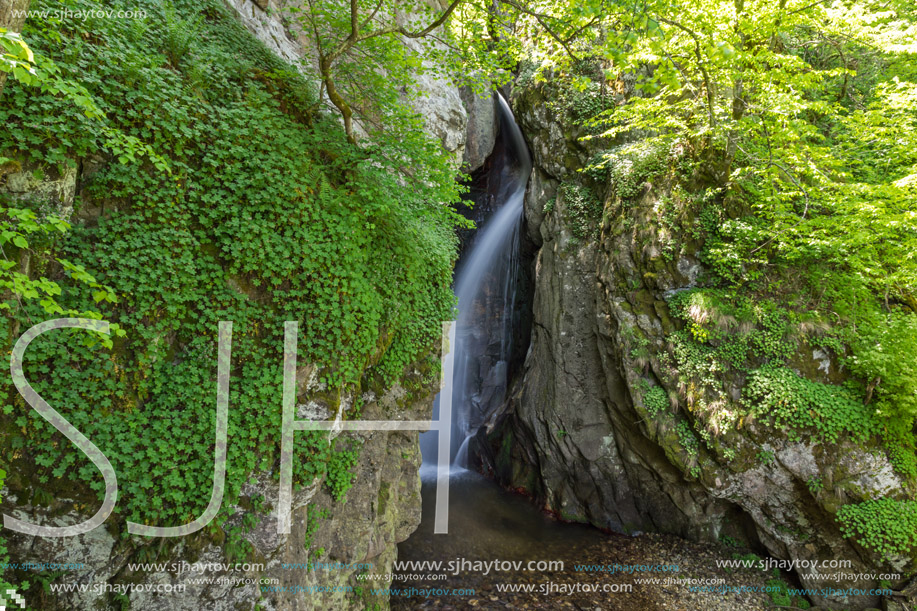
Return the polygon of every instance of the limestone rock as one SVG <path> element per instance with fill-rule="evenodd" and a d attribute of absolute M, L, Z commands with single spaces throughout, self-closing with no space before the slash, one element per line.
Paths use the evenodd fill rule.
<path fill-rule="evenodd" d="M 782 559 L 821 560 L 842 558 L 853 562 L 847 573 L 906 572 L 906 565 L 876 557 L 842 535 L 833 517 L 840 505 L 894 493 L 903 485 L 884 453 L 846 441 L 835 444 L 791 442 L 780 432 L 754 423 L 730 432 L 728 439 L 699 445 L 693 456 L 683 450 L 677 430 L 677 411 L 668 408 L 651 418 L 642 403 L 646 379 L 661 384 L 672 402 L 679 389 L 665 386 L 664 368 L 652 355 L 665 351 L 666 335 L 676 329 L 666 303 L 672 296 L 695 285 L 703 272 L 695 243 L 682 243 L 676 251 L 666 251 L 664 228 L 655 222 L 658 203 L 669 195 L 665 185 L 640 184 L 626 206 L 617 206 L 607 193 L 599 235 L 576 238 L 577 214 L 558 187 L 566 182 L 583 183 L 581 172 L 596 152 L 594 141 L 581 141 L 579 128 L 569 125 L 569 118 L 553 109 L 543 84 L 518 90 L 514 102 L 517 118 L 530 141 L 535 166 L 524 206 L 529 234 L 540 247 L 535 264 L 534 328 L 524 370 L 502 412 L 495 416 L 487 434 L 492 451 L 487 463 L 505 485 L 523 489 L 563 517 L 618 530 L 656 530 L 713 542 L 725 534 Z M 830 355 L 809 350 L 791 363 L 801 374 L 824 382 L 837 381 L 842 373 Z M 804 588 L 875 588 L 879 584 L 861 580 L 824 580 L 815 569 L 798 569 L 797 574 Z M 814 602 L 833 608 L 862 609 L 880 604 L 877 596 L 815 598 Z M 737 401 L 743 381 L 737 378 L 727 394 Z M 726 448 L 745 459 L 728 460 L 715 448 Z M 767 463 L 754 458 L 763 450 L 774 457 Z"/>
<path fill-rule="evenodd" d="M 280 7 L 268 7 L 272 3 L 267 0 L 227 0 L 227 4 L 233 9 L 244 26 L 278 56 L 293 64 L 297 65 L 304 56 L 304 49 L 296 37 L 290 33 L 279 9 Z M 268 8 L 276 9 L 268 11 Z"/>
<path fill-rule="evenodd" d="M 478 96 L 468 87 L 463 87 L 460 91 L 462 101 L 468 117 L 462 166 L 465 171 L 469 173 L 481 167 L 493 150 L 497 133 L 497 122 L 494 103 L 492 95 Z"/>
<path fill-rule="evenodd" d="M 286 7 L 301 8 L 303 0 L 237 0 L 227 0 L 247 29 L 276 54 L 300 69 L 307 78 L 314 81 L 317 73 L 318 60 L 310 45 L 308 36 L 297 23 L 288 19 L 284 11 Z M 416 95 L 411 96 L 411 103 L 415 111 L 423 118 L 426 131 L 441 142 L 445 150 L 452 154 L 456 171 L 462 163 L 465 144 L 468 115 L 460 97 L 458 88 L 445 77 L 436 73 L 429 59 L 424 59 L 425 69 L 415 80 Z M 420 57 L 425 57 L 422 40 L 404 39 L 405 46 Z M 418 4 L 417 13 L 399 14 L 398 20 L 406 24 L 417 20 L 423 8 Z M 355 130 L 359 133 L 363 129 L 355 121 Z M 443 10 L 434 0 L 430 1 L 436 9 Z M 315 94 L 320 91 L 316 85 Z"/>
<path fill-rule="evenodd" d="M 66 219 L 72 213 L 77 186 L 78 167 L 74 162 L 57 166 L 30 163 L 22 165 L 12 162 L 0 168 L 0 194 L 5 194 L 14 200 L 33 202 L 39 204 L 39 210 L 57 215 Z"/>

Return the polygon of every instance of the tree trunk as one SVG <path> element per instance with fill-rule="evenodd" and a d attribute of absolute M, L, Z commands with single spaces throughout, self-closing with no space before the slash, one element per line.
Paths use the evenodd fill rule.
<path fill-rule="evenodd" d="M 25 21 L 26 14 L 31 0 L 0 0 L 0 27 L 13 32 L 20 32 Z M 0 95 L 2 95 L 3 90 L 7 76 L 7 72 L 0 72 Z"/>

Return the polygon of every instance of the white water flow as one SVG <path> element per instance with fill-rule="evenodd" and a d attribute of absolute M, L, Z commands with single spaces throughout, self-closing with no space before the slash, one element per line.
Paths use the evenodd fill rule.
<path fill-rule="evenodd" d="M 520 241 L 522 227 L 524 194 L 531 169 L 531 159 L 520 130 L 505 99 L 497 93 L 497 108 L 500 119 L 500 136 L 503 142 L 501 163 L 494 163 L 491 178 L 496 187 L 494 194 L 496 211 L 479 227 L 457 271 L 454 285 L 459 311 L 456 323 L 456 338 L 452 356 L 454 367 L 451 386 L 444 387 L 441 393 L 452 393 L 452 421 L 450 448 L 450 463 L 453 471 L 468 468 L 468 443 L 488 414 L 502 403 L 507 389 L 512 342 Z M 436 431 L 420 435 L 424 467 L 422 476 L 433 476 L 438 452 Z M 438 397 L 434 407 L 434 419 L 439 417 Z"/>

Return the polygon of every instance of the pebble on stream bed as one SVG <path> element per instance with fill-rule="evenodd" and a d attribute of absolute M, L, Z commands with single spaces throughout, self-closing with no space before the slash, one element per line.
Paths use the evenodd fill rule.
<path fill-rule="evenodd" d="M 722 578 L 727 586 L 763 587 L 771 574 L 757 569 L 725 570 L 716 566 L 716 560 L 731 560 L 734 552 L 715 545 L 689 542 L 674 536 L 647 534 L 631 537 L 620 535 L 601 535 L 597 530 L 594 542 L 571 545 L 559 558 L 565 562 L 565 570 L 555 572 L 525 572 L 480 574 L 465 573 L 442 580 L 395 581 L 391 586 L 403 588 L 474 588 L 473 596 L 411 597 L 392 597 L 391 608 L 398 611 L 413 609 L 571 609 L 596 611 L 755 611 L 774 608 L 768 595 L 762 592 L 731 592 L 727 594 L 690 592 L 687 584 L 672 585 L 635 583 L 647 579 Z M 577 572 L 573 565 L 679 565 L 678 573 L 611 573 Z M 633 584 L 633 591 L 626 593 L 583 592 L 567 594 L 559 593 L 543 594 L 537 591 L 547 582 L 560 586 L 578 584 Z M 498 592 L 498 584 L 535 584 L 536 593 Z M 425 558 L 401 558 L 405 560 L 440 558 L 432 548 Z"/>

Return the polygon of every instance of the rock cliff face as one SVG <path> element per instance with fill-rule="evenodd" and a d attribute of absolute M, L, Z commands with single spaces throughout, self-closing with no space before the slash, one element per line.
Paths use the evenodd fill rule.
<path fill-rule="evenodd" d="M 527 231 L 536 244 L 533 340 L 523 369 L 504 408 L 479 435 L 486 464 L 505 485 L 523 489 L 561 517 L 619 531 L 655 530 L 703 540 L 736 539 L 781 559 L 851 560 L 850 572 L 903 572 L 912 561 L 903 557 L 889 563 L 843 537 L 833 518 L 840 505 L 894 492 L 903 485 L 883 452 L 842 441 L 836 444 L 794 441 L 766 425 L 749 421 L 720 438 L 687 444 L 682 431 L 697 419 L 666 371 L 667 336 L 681 326 L 669 310 L 670 297 L 695 285 L 703 268 L 696 255 L 700 245 L 688 235 L 671 256 L 671 231 L 660 218 L 662 203 L 675 188 L 665 172 L 642 170 L 636 162 L 627 178 L 633 188 L 625 199 L 610 181 L 581 172 L 599 148 L 578 140 L 584 133 L 552 99 L 551 83 L 518 87 L 513 99 L 516 116 L 530 143 L 535 167 L 526 200 Z M 821 382 L 837 381 L 838 363 L 824 352 L 802 347 L 793 362 L 798 372 Z M 824 580 L 812 574 L 819 570 L 800 568 L 796 572 L 804 587 L 867 587 L 864 581 Z M 819 601 L 854 609 L 874 606 L 879 601 L 869 597 L 829 598 Z M 659 386 L 665 405 L 648 409 L 647 389 Z M 680 152 L 671 151 L 666 164 L 672 166 Z M 735 380 L 736 399 L 743 380 Z"/>
<path fill-rule="evenodd" d="M 78 584 L 110 584 L 114 589 L 153 583 L 170 587 L 163 596 L 135 589 L 127 594 L 133 609 L 230 610 L 253 607 L 279 610 L 388 608 L 388 597 L 372 597 L 355 575 L 370 568 L 376 575 L 391 574 L 399 543 L 415 530 L 420 520 L 420 451 L 416 433 L 365 432 L 342 435 L 360 446 L 359 461 L 351 470 L 356 477 L 343 502 L 334 500 L 321 478 L 294 494 L 291 535 L 277 535 L 275 511 L 279 486 L 272 472 L 253 473 L 224 530 L 239 532 L 252 549 L 239 568 L 225 568 L 235 562 L 230 543 L 206 529 L 192 536 L 163 541 L 155 558 L 137 557 L 142 544 L 123 534 L 123 521 L 112 515 L 105 527 L 71 538 L 38 538 L 7 532 L 8 546 L 13 557 L 52 563 L 82 562 L 86 568 L 75 577 Z M 416 109 L 425 116 L 428 129 L 468 172 L 481 166 L 494 145 L 496 125 L 491 99 L 464 94 L 447 82 L 427 76 L 418 85 L 425 93 Z M 62 175 L 37 175 L 31 167 L 8 167 L 2 176 L 2 191 L 13 198 L 38 199 L 52 203 L 58 213 L 70 217 L 75 197 L 99 164 L 93 159 L 79 159 L 75 168 Z M 307 46 L 282 17 L 282 8 L 293 2 L 233 0 L 229 3 L 248 29 L 280 57 L 308 71 Z M 363 420 L 430 420 L 436 388 L 423 383 L 417 373 L 396 386 L 363 394 Z M 49 501 L 31 498 L 27 482 L 9 478 L 3 500 L 5 512 L 18 518 L 48 525 L 63 525 L 78 522 L 76 510 L 94 504 L 94 497 L 68 498 L 66 494 Z M 326 418 L 353 404 L 352 398 L 330 397 L 322 389 L 310 388 L 302 392 L 299 417 Z M 112 594 L 90 590 L 45 601 L 49 608 L 86 609 L 107 607 Z M 211 564 L 205 572 L 166 570 L 131 571 L 128 563 L 147 562 Z M 312 571 L 302 567 L 311 562 L 364 566 Z M 90 209 L 73 216 L 72 223 L 95 222 Z M 386 587 L 388 583 L 375 581 L 373 587 Z M 277 587 L 277 592 L 265 590 L 263 586 Z"/>
<path fill-rule="evenodd" d="M 428 132 L 440 139 L 444 148 L 455 156 L 456 166 L 470 172 L 481 167 L 493 148 L 497 126 L 490 98 L 476 96 L 467 91 L 461 91 L 446 80 L 428 72 L 419 76 L 415 84 L 421 95 L 413 102 L 415 110 L 424 118 Z M 302 6 L 302 0 L 227 0 L 245 26 L 279 56 L 309 73 L 317 73 L 316 59 L 309 54 L 308 40 L 296 23 L 287 18 L 286 8 Z M 421 42 L 413 40 L 404 40 L 405 45 L 419 56 L 423 55 Z M 441 11 L 447 4 L 431 0 L 427 4 Z M 411 16 L 407 15 L 404 19 L 410 20 Z"/>

